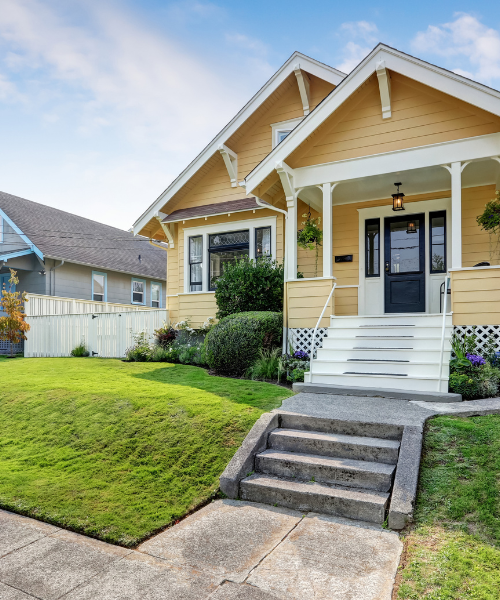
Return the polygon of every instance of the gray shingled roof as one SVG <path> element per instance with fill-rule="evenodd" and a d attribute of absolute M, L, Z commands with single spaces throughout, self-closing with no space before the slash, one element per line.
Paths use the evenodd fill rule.
<path fill-rule="evenodd" d="M 252 197 L 199 206 L 175 210 L 162 220 L 164 223 L 175 222 L 209 216 L 259 209 L 263 207 L 258 205 L 254 197 Z"/>
<path fill-rule="evenodd" d="M 84 264 L 103 269 L 112 270 L 165 280 L 166 274 L 166 252 L 150 245 L 147 239 L 119 229 L 57 209 L 2 192 L 0 192 L 0 208 L 46 257 Z"/>

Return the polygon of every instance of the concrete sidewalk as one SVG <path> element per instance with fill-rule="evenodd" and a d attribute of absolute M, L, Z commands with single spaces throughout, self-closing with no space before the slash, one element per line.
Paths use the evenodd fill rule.
<path fill-rule="evenodd" d="M 232 500 L 218 500 L 145 543 L 134 551 L 107 544 L 5 511 L 0 511 L 0 599 L 5 600 L 97 600 L 274 600 L 279 599 L 302 600 L 390 600 L 402 546 L 397 534 L 372 525 L 309 513 L 304 515 L 297 511 Z"/>

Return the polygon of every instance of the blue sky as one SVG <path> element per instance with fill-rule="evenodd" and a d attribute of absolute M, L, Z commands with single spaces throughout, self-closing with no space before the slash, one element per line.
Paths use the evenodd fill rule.
<path fill-rule="evenodd" d="M 480 0 L 473 2 L 329 2 L 279 1 L 227 2 L 136 0 L 0 0 L 0 189 L 126 229 L 296 49 L 348 73 L 379 41 L 500 89 L 500 11 L 497 3 Z"/>

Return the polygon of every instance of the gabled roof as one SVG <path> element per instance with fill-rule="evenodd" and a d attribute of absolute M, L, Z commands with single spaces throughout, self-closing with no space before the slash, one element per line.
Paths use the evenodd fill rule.
<path fill-rule="evenodd" d="M 225 143 L 254 112 L 286 79 L 294 70 L 295 65 L 299 63 L 301 68 L 307 72 L 333 84 L 337 85 L 347 76 L 340 71 L 313 59 L 299 52 L 294 52 L 291 56 L 283 65 L 250 100 L 238 113 L 204 149 L 149 207 L 134 224 L 133 229 L 138 232 L 162 209 L 171 197 L 175 195 L 217 150 L 220 145 Z"/>
<path fill-rule="evenodd" d="M 90 266 L 101 269 L 123 272 L 144 277 L 166 280 L 166 254 L 163 250 L 151 246 L 146 238 L 134 237 L 132 233 L 41 204 L 2 192 L 0 192 L 0 210 L 17 229 L 17 234 L 22 236 L 22 242 L 16 244 L 11 240 L 6 239 L 0 245 L 0 253 L 7 254 L 14 250 L 23 250 L 31 248 L 41 258 L 51 258 Z"/>
<path fill-rule="evenodd" d="M 399 73 L 489 112 L 500 116 L 500 92 L 455 73 L 431 64 L 383 44 L 378 44 L 362 62 L 308 115 L 303 119 L 301 123 L 246 176 L 245 181 L 247 194 L 253 192 L 274 170 L 277 163 L 284 161 L 297 148 L 336 110 L 374 73 L 379 62 L 384 61 L 387 69 Z"/>

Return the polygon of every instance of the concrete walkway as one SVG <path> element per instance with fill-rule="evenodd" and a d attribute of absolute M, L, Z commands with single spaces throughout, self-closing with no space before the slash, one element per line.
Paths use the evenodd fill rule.
<path fill-rule="evenodd" d="M 220 500 L 209 505 L 132 551 L 78 535 L 44 523 L 0 510 L 0 600 L 6 600 L 201 600 L 390 600 L 402 546 L 397 534 L 369 524 L 234 500 Z M 442 414 L 465 416 L 500 413 L 500 398 L 452 404 L 301 393 L 284 401 L 281 411 L 338 419 L 420 426 L 431 416 Z"/>
<path fill-rule="evenodd" d="M 140 600 L 268 600 L 279 599 L 302 600 L 390 600 L 402 546 L 397 534 L 372 525 L 309 513 L 304 515 L 296 511 L 233 500 L 218 500 L 143 544 L 135 551 L 107 544 L 5 511 L 0 511 L 0 599 L 5 600 Z"/>

